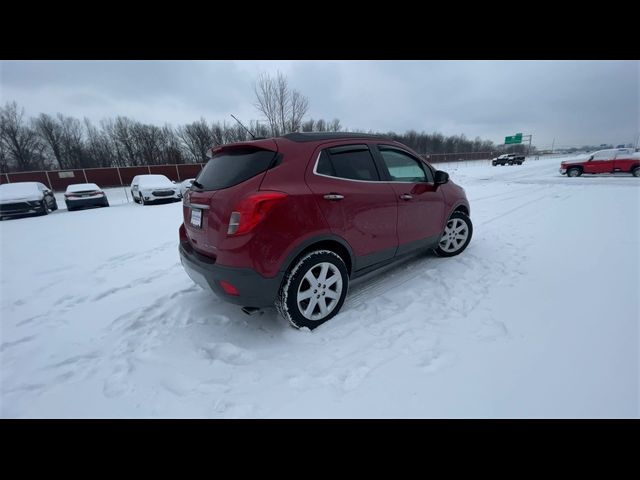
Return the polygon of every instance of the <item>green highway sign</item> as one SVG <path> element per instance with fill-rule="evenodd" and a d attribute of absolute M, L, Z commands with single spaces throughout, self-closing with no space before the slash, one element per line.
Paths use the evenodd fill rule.
<path fill-rule="evenodd" d="M 522 133 L 517 133 L 516 135 L 512 136 L 507 136 L 506 135 L 504 144 L 518 144 L 522 143 Z"/>

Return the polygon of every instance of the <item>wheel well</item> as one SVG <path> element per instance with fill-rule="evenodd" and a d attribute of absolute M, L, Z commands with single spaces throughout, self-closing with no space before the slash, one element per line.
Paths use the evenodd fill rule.
<path fill-rule="evenodd" d="M 463 213 L 468 216 L 469 216 L 469 210 L 466 206 L 462 205 L 460 205 L 454 209 L 454 212 L 458 211 Z"/>
<path fill-rule="evenodd" d="M 568 167 L 567 170 L 568 172 L 571 169 L 577 169 L 581 171 L 583 171 L 583 167 L 579 165 L 572 165 Z"/>
<path fill-rule="evenodd" d="M 329 250 L 339 255 L 345 263 L 349 276 L 352 272 L 352 265 L 351 256 L 347 248 L 338 242 L 331 240 L 324 240 L 311 244 L 299 253 L 290 265 L 295 265 L 298 260 L 312 251 L 324 249 Z"/>

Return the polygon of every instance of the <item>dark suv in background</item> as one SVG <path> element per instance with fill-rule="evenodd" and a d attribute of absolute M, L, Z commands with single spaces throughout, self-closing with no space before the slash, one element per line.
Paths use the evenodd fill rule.
<path fill-rule="evenodd" d="M 350 280 L 417 251 L 433 248 L 438 255 L 447 257 L 461 253 L 473 237 L 469 204 L 463 189 L 450 181 L 447 173 L 436 170 L 408 147 L 384 137 L 352 133 L 294 133 L 280 137 L 214 147 L 210 153 L 211 157 L 183 199 L 184 222 L 179 229 L 181 261 L 188 275 L 199 285 L 213 289 L 223 299 L 243 306 L 246 313 L 275 304 L 280 313 L 296 327 L 314 328 L 336 315 L 344 302 Z"/>
<path fill-rule="evenodd" d="M 504 154 L 492 159 L 492 166 L 502 165 L 501 166 L 507 165 L 511 165 L 515 164 L 520 165 L 525 161 L 525 155 L 515 154 Z"/>

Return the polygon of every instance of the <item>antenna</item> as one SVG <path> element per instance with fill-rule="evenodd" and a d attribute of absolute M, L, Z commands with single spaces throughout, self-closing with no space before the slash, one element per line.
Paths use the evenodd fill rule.
<path fill-rule="evenodd" d="M 249 133 L 254 140 L 256 139 L 255 135 L 242 124 L 232 113 L 231 116 L 231 117 L 239 123 L 242 127 L 243 128 Z"/>

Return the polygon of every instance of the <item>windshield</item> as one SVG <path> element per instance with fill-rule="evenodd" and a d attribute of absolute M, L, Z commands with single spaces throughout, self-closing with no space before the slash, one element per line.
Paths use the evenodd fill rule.
<path fill-rule="evenodd" d="M 140 187 L 173 187 L 173 183 L 164 175 L 145 175 L 140 177 L 138 182 Z"/>

